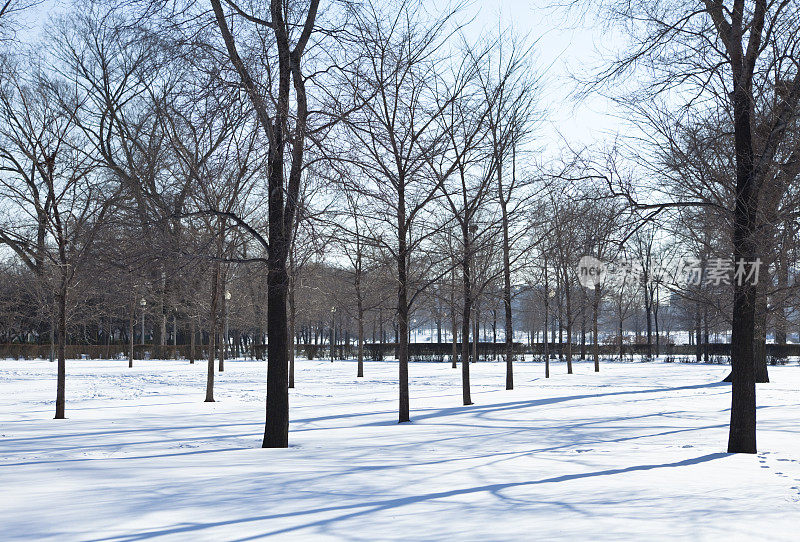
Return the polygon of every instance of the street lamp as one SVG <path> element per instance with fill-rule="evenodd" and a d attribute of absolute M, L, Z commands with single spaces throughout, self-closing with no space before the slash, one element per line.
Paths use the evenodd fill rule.
<path fill-rule="evenodd" d="M 227 347 L 228 349 L 229 327 L 228 319 L 229 309 L 229 301 L 231 298 L 231 292 L 228 290 L 226 290 L 225 295 L 225 301 L 226 299 L 224 314 L 224 326 L 223 349 L 223 357 L 227 358 L 228 356 Z"/>
<path fill-rule="evenodd" d="M 146 301 L 143 297 L 140 301 L 140 305 L 142 309 L 141 333 L 142 345 L 146 344 L 145 343 L 145 319 Z"/>

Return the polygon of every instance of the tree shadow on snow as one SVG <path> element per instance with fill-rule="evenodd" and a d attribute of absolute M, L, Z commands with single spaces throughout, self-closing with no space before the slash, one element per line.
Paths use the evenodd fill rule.
<path fill-rule="evenodd" d="M 433 409 L 421 409 L 411 415 L 412 422 L 460 414 L 466 414 L 482 416 L 488 413 L 554 404 L 570 401 L 626 395 L 656 393 L 720 387 L 730 387 L 720 382 L 710 382 L 710 383 L 672 387 L 619 391 L 603 393 L 586 394 L 507 402 L 482 405 L 476 404 L 465 406 L 452 407 Z M 380 421 L 367 424 L 365 426 L 393 425 L 397 422 Z"/>
<path fill-rule="evenodd" d="M 321 507 L 285 513 L 262 515 L 230 520 L 203 523 L 181 524 L 161 529 L 94 539 L 90 542 L 133 542 L 157 537 L 193 533 L 218 527 L 247 524 L 256 522 L 289 518 L 301 518 L 317 514 L 331 512 L 345 512 L 334 517 L 306 522 L 265 532 L 238 540 L 243 541 L 286 534 L 305 529 L 315 528 L 327 528 L 338 522 L 420 503 L 485 492 L 493 494 L 509 489 L 562 482 L 665 468 L 677 468 L 709 462 L 731 455 L 724 453 L 711 453 L 670 463 L 639 465 L 630 467 L 564 475 L 527 481 L 484 485 L 389 499 L 373 502 L 360 502 L 335 506 Z"/>

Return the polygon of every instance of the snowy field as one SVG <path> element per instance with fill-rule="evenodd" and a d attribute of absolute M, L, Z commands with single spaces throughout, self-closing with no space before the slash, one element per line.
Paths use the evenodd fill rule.
<path fill-rule="evenodd" d="M 263 428 L 265 369 L 264 362 L 226 362 L 226 372 L 217 375 L 216 403 L 204 403 L 205 364 L 170 361 L 139 361 L 133 370 L 123 361 L 69 361 L 67 379 L 67 420 L 54 421 L 55 363 L 0 360 L 0 539 L 130 541 L 155 539 L 178 540 L 412 540 L 797 540 L 800 523 L 800 366 L 770 367 L 773 383 L 759 386 L 759 455 L 725 455 L 730 387 L 719 382 L 729 367 L 685 364 L 605 363 L 597 375 L 587 363 L 577 363 L 575 375 L 566 375 L 563 363 L 553 364 L 554 377 L 545 381 L 541 363 L 517 363 L 516 391 L 504 391 L 504 366 L 499 363 L 473 363 L 473 407 L 460 406 L 460 375 L 447 364 L 415 363 L 411 364 L 412 424 L 396 424 L 396 363 L 366 363 L 366 379 L 355 379 L 355 362 L 297 361 L 297 388 L 292 391 L 291 448 L 283 450 L 259 449 Z"/>

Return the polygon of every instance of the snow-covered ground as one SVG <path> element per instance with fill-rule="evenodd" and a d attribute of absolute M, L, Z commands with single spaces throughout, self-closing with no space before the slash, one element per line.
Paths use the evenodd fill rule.
<path fill-rule="evenodd" d="M 283 450 L 259 449 L 264 411 L 265 363 L 232 361 L 217 378 L 216 403 L 204 403 L 205 365 L 174 361 L 146 361 L 129 370 L 124 361 L 69 361 L 67 420 L 52 420 L 55 366 L 45 361 L 0 361 L 0 539 L 137 541 L 146 539 L 203 540 L 251 540 L 269 537 L 296 540 L 646 540 L 663 539 L 738 540 L 797 540 L 800 514 L 800 366 L 770 367 L 773 383 L 759 386 L 759 455 L 725 455 L 730 387 L 719 382 L 729 367 L 660 363 L 605 363 L 597 375 L 588 364 L 576 363 L 576 375 L 567 375 L 563 363 L 553 364 L 553 377 L 545 381 L 541 363 L 517 363 L 516 390 L 504 391 L 504 366 L 500 363 L 472 364 L 474 406 L 461 407 L 459 372 L 442 363 L 411 364 L 412 424 L 396 424 L 396 363 L 366 363 L 366 379 L 356 379 L 354 362 L 297 361 L 297 388 L 292 391 L 291 448 Z"/>

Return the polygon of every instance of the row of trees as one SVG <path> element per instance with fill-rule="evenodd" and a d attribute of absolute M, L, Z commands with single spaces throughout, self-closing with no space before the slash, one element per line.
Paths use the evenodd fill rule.
<path fill-rule="evenodd" d="M 57 418 L 64 418 L 67 340 L 127 343 L 131 364 L 137 327 L 156 344 L 204 343 L 208 357 L 206 400 L 212 402 L 214 377 L 230 344 L 266 350 L 268 362 L 265 448 L 288 445 L 289 387 L 294 385 L 294 341 L 336 341 L 336 333 L 356 336 L 361 377 L 367 333 L 397 340 L 400 422 L 409 421 L 408 344 L 414 318 L 431 320 L 452 339 L 454 367 L 460 358 L 464 404 L 470 404 L 470 337 L 478 337 L 487 312 L 505 344 L 506 389 L 513 389 L 514 336 L 558 335 L 570 374 L 576 339 L 592 344 L 596 371 L 603 327 L 622 345 L 628 320 L 642 309 L 650 353 L 657 352 L 667 320 L 684 319 L 674 331 L 691 331 L 698 346 L 715 330 L 731 329 L 733 398 L 730 451 L 755 451 L 755 380 L 766 380 L 765 342 L 768 333 L 785 343 L 797 304 L 792 257 L 796 248 L 797 111 L 800 83 L 794 51 L 798 15 L 790 2 L 683 2 L 609 3 L 607 12 L 631 30 L 630 52 L 590 79 L 586 91 L 610 90 L 644 135 L 604 149 L 566 150 L 561 159 L 543 161 L 535 132 L 548 104 L 541 93 L 531 45 L 509 31 L 474 38 L 462 30 L 463 8 L 433 12 L 416 3 L 319 4 L 318 0 L 245 6 L 227 0 L 154 2 L 135 0 L 118 4 L 90 3 L 50 25 L 42 42 L 5 50 L 0 67 L 0 241 L 7 249 L 4 337 L 56 344 L 58 361 Z M 761 281 L 684 280 L 673 264 L 679 257 L 695 259 L 701 269 L 732 253 L 734 263 L 762 261 Z M 639 262 L 628 280 L 580 285 L 579 262 L 585 254 L 607 262 Z M 609 84 L 643 64 L 648 70 L 642 87 L 621 94 Z"/>

